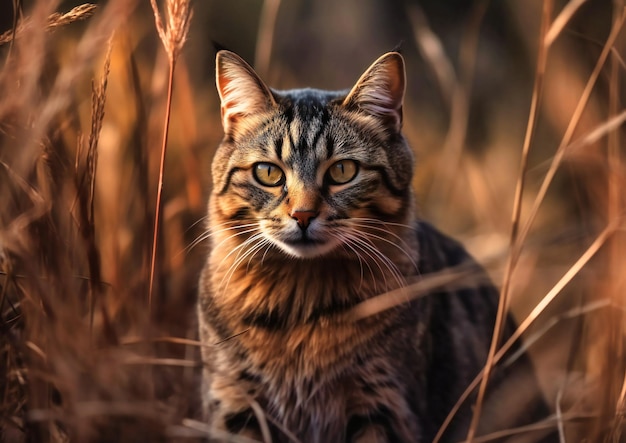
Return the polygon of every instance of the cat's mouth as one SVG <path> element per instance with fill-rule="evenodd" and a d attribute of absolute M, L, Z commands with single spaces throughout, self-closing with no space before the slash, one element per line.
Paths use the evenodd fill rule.
<path fill-rule="evenodd" d="M 324 244 L 325 242 L 321 240 L 311 238 L 305 235 L 302 238 L 298 239 L 294 239 L 284 240 L 284 242 L 292 246 L 304 246 L 304 247 L 308 246 L 312 246 Z"/>
<path fill-rule="evenodd" d="M 277 243 L 280 248 L 289 255 L 301 258 L 309 258 L 321 256 L 331 251 L 336 245 L 332 242 L 325 240 L 313 238 L 309 236 L 304 235 L 299 238 L 282 239 Z"/>

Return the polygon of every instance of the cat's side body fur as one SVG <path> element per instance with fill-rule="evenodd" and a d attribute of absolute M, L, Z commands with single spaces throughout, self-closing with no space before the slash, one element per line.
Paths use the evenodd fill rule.
<path fill-rule="evenodd" d="M 478 274 L 483 273 L 459 245 L 416 218 L 411 187 L 413 164 L 412 153 L 401 133 L 404 68 L 400 54 L 388 53 L 373 64 L 350 92 L 328 92 L 309 89 L 281 92 L 268 89 L 246 63 L 230 52 L 218 53 L 217 80 L 221 100 L 225 137 L 213 161 L 214 186 L 208 209 L 212 248 L 200 280 L 198 310 L 204 367 L 202 394 L 206 418 L 216 428 L 261 439 L 266 420 L 274 442 L 290 441 L 290 434 L 305 443 L 356 441 L 420 442 L 430 440 L 459 396 L 484 365 L 495 319 L 497 293 L 487 280 L 459 289 L 441 289 L 425 297 L 416 297 L 399 305 L 356 321 L 350 314 L 356 304 L 453 266 L 467 264 Z M 448 429 L 445 441 L 464 438 L 471 413 L 467 403 Z M 253 406 L 259 406 L 264 416 L 260 417 Z M 491 384 L 497 388 L 500 373 Z"/>

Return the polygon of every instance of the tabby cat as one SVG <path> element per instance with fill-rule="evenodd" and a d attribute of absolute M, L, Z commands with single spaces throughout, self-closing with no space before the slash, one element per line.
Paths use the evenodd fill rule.
<path fill-rule="evenodd" d="M 232 52 L 221 50 L 216 56 L 216 78 L 225 136 L 216 153 L 212 166 L 213 188 L 208 210 L 211 251 L 200 279 L 198 311 L 200 336 L 203 344 L 203 405 L 207 421 L 216 429 L 261 440 L 315 442 L 426 442 L 432 439 L 459 396 L 484 365 L 497 309 L 497 292 L 460 245 L 417 217 L 412 188 L 413 154 L 401 132 L 405 74 L 403 57 L 392 51 L 375 60 L 350 91 L 333 92 L 311 89 L 280 91 L 268 88 L 247 63 Z M 354 317 L 355 306 L 375 296 L 404 287 L 430 273 L 465 264 L 473 267 L 474 283 L 462 288 L 439 289 L 424 297 L 411 296 L 411 286 L 404 291 L 402 302 L 369 316 Z M 528 379 L 491 408 L 486 406 L 482 431 L 511 425 L 512 409 L 528 410 L 529 394 L 536 385 L 527 358 L 517 360 Z M 471 416 L 470 402 L 466 402 L 446 432 L 444 442 L 464 439 Z M 504 376 L 501 370 L 491 381 L 493 399 Z"/>

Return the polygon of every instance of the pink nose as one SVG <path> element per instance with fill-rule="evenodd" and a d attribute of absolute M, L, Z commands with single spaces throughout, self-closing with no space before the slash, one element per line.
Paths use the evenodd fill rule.
<path fill-rule="evenodd" d="M 291 217 L 296 220 L 301 229 L 306 229 L 310 223 L 310 220 L 317 216 L 319 213 L 315 211 L 304 210 L 300 211 L 301 210 L 296 210 L 291 213 Z"/>

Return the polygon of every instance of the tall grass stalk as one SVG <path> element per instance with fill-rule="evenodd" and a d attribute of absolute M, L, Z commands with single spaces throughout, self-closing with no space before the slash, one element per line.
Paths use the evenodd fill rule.
<path fill-rule="evenodd" d="M 501 340 L 509 309 L 510 288 L 513 271 L 517 262 L 517 257 L 512 253 L 517 240 L 524 190 L 525 180 L 528 164 L 528 157 L 537 121 L 541 98 L 547 58 L 547 45 L 540 44 L 539 48 L 530 108 L 525 137 L 523 144 L 519 170 L 514 199 L 509 247 L 510 248 L 503 281 L 501 288 L 494 330 L 484 370 L 484 374 L 479 388 L 471 422 L 468 432 L 467 439 L 470 443 L 474 438 L 482 411 L 482 407 L 491 371 L 495 363 L 494 358 Z M 553 7 L 552 0 L 546 0 L 543 4 L 543 9 L 540 33 L 539 37 L 542 42 L 545 38 Z"/>
<path fill-rule="evenodd" d="M 563 137 L 551 162 L 549 169 L 544 177 L 540 188 L 535 198 L 527 220 L 517 238 L 516 244 L 511 253 L 518 257 L 521 252 L 522 246 L 536 218 L 539 208 L 543 202 L 546 194 L 558 169 L 561 165 L 564 157 L 570 147 L 571 141 L 580 120 L 587 105 L 593 89 L 621 31 L 626 17 L 626 9 L 623 9 L 616 20 L 614 20 L 610 33 L 603 47 L 602 51 L 586 84 L 583 92 L 579 100 Z M 550 40 L 544 39 L 544 44 L 552 43 L 554 39 Z M 559 26 L 563 26 L 559 22 Z"/>
<path fill-rule="evenodd" d="M 598 252 L 615 232 L 618 228 L 620 221 L 614 220 L 610 225 L 606 227 L 588 248 L 553 287 L 533 309 L 531 313 L 521 322 L 515 331 L 497 351 L 492 357 L 491 366 L 497 364 L 522 336 L 527 330 L 537 319 L 546 308 L 567 285 L 587 264 Z M 448 415 L 444 421 L 433 441 L 435 443 L 440 441 L 444 433 L 463 404 L 480 385 L 485 378 L 487 365 L 474 379 L 468 386 Z"/>
<path fill-rule="evenodd" d="M 86 3 L 77 6 L 66 13 L 54 13 L 49 15 L 45 27 L 46 31 L 50 31 L 63 26 L 79 21 L 85 20 L 91 17 L 97 9 L 97 5 Z M 16 7 L 14 14 L 14 25 L 12 29 L 0 34 L 0 45 L 11 42 L 20 37 L 32 24 L 31 20 L 27 20 L 17 21 L 18 12 Z"/>
<path fill-rule="evenodd" d="M 601 414 L 612 418 L 608 431 L 608 438 L 612 441 L 619 441 L 623 440 L 624 416 L 626 409 L 626 353 L 623 346 L 626 335 L 622 311 L 616 310 L 607 317 L 607 323 L 610 327 L 605 345 L 607 355 L 615 355 L 616 364 L 611 364 L 607 361 L 603 366 L 603 374 L 608 382 L 603 385 L 602 406 Z M 623 190 L 624 180 L 622 164 L 624 160 L 620 149 L 622 140 L 618 131 L 613 131 L 608 135 L 607 158 L 608 171 L 607 184 L 608 191 L 607 202 L 607 220 L 622 219 L 626 216 L 626 203 Z M 626 247 L 625 232 L 619 232 L 609 245 L 607 253 L 609 264 L 608 269 L 609 283 L 607 288 L 609 294 L 608 299 L 616 306 L 626 306 L 626 277 L 623 272 L 623 254 Z M 611 56 L 611 61 L 609 78 L 608 99 L 609 115 L 613 118 L 619 115 L 622 105 L 619 101 L 619 95 L 621 91 L 620 80 L 620 62 L 617 51 L 613 50 Z M 614 22 L 618 22 L 625 2 L 614 2 L 613 18 Z M 622 381 L 619 390 L 614 382 Z M 602 424 L 598 423 L 597 427 L 601 430 Z"/>
<path fill-rule="evenodd" d="M 169 65 L 166 108 L 163 126 L 163 133 L 155 209 L 152 250 L 150 265 L 150 273 L 148 303 L 148 311 L 152 312 L 152 304 L 159 233 L 159 224 L 161 216 L 161 204 L 168 134 L 170 121 L 175 68 L 177 59 L 185 43 L 189 29 L 192 13 L 189 0 L 166 0 L 166 24 L 164 25 L 155 0 L 151 0 L 151 5 L 154 13 L 156 27 L 168 57 Z"/>
<path fill-rule="evenodd" d="M 103 123 L 110 63 L 113 36 L 108 41 L 102 76 L 99 83 L 92 81 L 92 105 L 91 128 L 88 141 L 85 170 L 83 174 L 83 184 L 77 184 L 79 194 L 84 193 L 87 203 L 79 206 L 86 209 L 87 213 L 82 215 L 79 227 L 88 247 L 88 259 L 90 276 L 89 281 L 89 292 L 90 332 L 93 333 L 93 325 L 96 299 L 100 293 L 101 283 L 101 273 L 100 254 L 96 245 L 94 208 L 95 202 L 96 177 L 98 158 L 98 143 Z"/>

